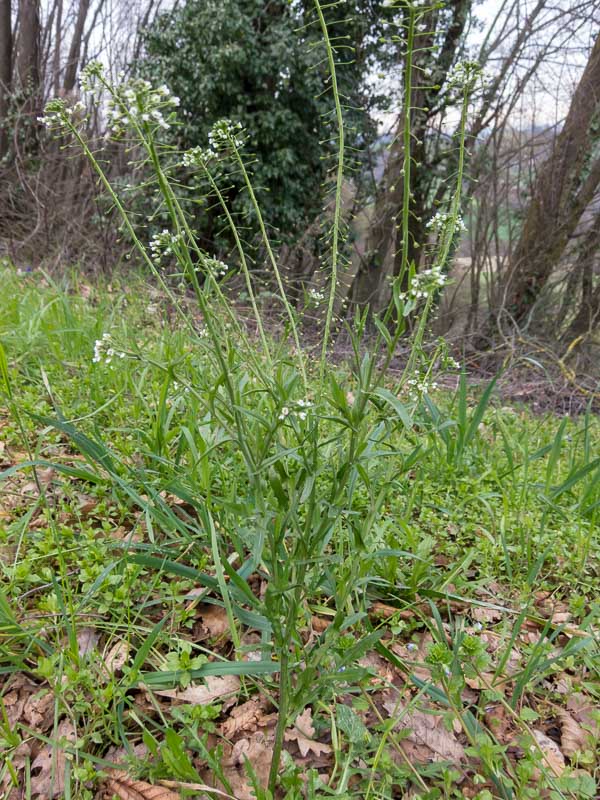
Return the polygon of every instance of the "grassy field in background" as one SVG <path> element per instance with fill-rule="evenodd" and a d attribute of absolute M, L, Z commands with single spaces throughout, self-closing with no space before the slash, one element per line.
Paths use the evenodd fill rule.
<path fill-rule="evenodd" d="M 138 278 L 97 287 L 75 282 L 58 287 L 40 275 L 19 275 L 8 266 L 1 271 L 0 342 L 6 354 L 7 374 L 0 401 L 0 797 L 141 798 L 212 797 L 208 784 L 240 800 L 269 797 L 265 789 L 277 708 L 277 655 L 268 645 L 274 619 L 253 609 L 270 580 L 258 557 L 253 525 L 257 513 L 236 446 L 208 410 L 219 387 L 213 360 L 200 338 L 192 340 L 159 296 Z M 343 526 L 351 535 L 332 541 L 322 558 L 305 570 L 311 596 L 301 612 L 295 653 L 325 642 L 337 612 L 334 587 L 348 574 L 347 616 L 305 687 L 303 658 L 296 660 L 297 713 L 286 734 L 279 798 L 595 798 L 598 791 L 600 665 L 598 644 L 600 555 L 600 423 L 592 414 L 574 420 L 537 415 L 465 389 L 463 396 L 439 390 L 421 399 L 389 458 L 367 452 L 362 463 L 372 490 L 357 493 Z M 125 356 L 93 363 L 94 342 L 108 332 Z M 242 390 L 258 421 L 262 413 L 260 388 L 249 373 Z M 351 407 L 355 388 L 344 364 L 330 368 Z M 319 403 L 312 409 L 325 433 L 335 410 Z M 385 425 L 385 410 L 372 403 L 373 425 Z M 201 524 L 204 504 L 212 508 L 213 530 Z M 268 477 L 277 494 L 277 474 Z"/>

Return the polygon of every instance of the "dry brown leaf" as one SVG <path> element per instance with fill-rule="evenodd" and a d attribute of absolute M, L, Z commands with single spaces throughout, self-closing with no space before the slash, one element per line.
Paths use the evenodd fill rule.
<path fill-rule="evenodd" d="M 55 736 L 52 736 L 53 744 L 46 744 L 41 748 L 31 766 L 31 792 L 33 797 L 42 800 L 49 800 L 62 795 L 65 787 L 64 777 L 66 758 L 63 745 L 59 742 L 64 737 L 69 743 L 74 743 L 76 739 L 75 730 L 70 720 L 66 719 L 59 724 Z"/>
<path fill-rule="evenodd" d="M 80 657 L 86 656 L 94 650 L 96 649 L 99 638 L 97 631 L 93 628 L 89 627 L 83 627 L 78 630 L 76 638 L 78 647 L 78 652 Z"/>
<path fill-rule="evenodd" d="M 325 631 L 331 625 L 332 619 L 313 615 L 311 621 L 312 628 L 313 632 L 317 633 L 321 633 Z"/>
<path fill-rule="evenodd" d="M 264 723 L 268 722 L 265 712 L 266 708 L 265 700 L 260 698 L 254 698 L 233 709 L 230 715 L 223 723 L 220 731 L 223 737 L 227 739 L 232 739 L 240 733 L 244 733 L 253 732 Z"/>
<path fill-rule="evenodd" d="M 561 730 L 561 744 L 562 752 L 569 758 L 573 757 L 576 753 L 585 749 L 590 736 L 574 718 L 571 714 L 565 711 L 560 711 L 558 714 Z"/>
<path fill-rule="evenodd" d="M 22 742 L 16 748 L 11 751 L 7 761 L 17 775 L 25 766 L 31 757 L 31 746 L 26 742 Z M 11 800 L 12 797 L 22 797 L 19 791 L 19 787 L 14 785 L 11 770 L 5 769 L 3 776 L 0 772 L 0 796 L 5 800 Z"/>
<path fill-rule="evenodd" d="M 469 677 L 465 676 L 465 682 L 468 687 L 479 690 L 485 690 L 493 686 L 496 679 L 495 673 L 483 672 L 473 677 Z"/>
<path fill-rule="evenodd" d="M 166 780 L 159 781 L 160 785 L 170 788 L 185 789 L 189 791 L 200 791 L 221 797 L 227 798 L 229 800 L 237 800 L 239 799 L 212 786 L 205 784 Z"/>
<path fill-rule="evenodd" d="M 200 629 L 200 634 L 207 638 L 213 638 L 218 639 L 230 633 L 230 626 L 226 611 L 223 607 L 212 604 L 203 604 L 198 607 L 198 612 L 201 618 Z"/>
<path fill-rule="evenodd" d="M 106 788 L 121 800 L 180 800 L 180 795 L 173 792 L 168 788 L 164 786 L 150 784 L 144 781 L 133 780 L 124 772 L 117 771 L 112 773 L 106 782 Z"/>
<path fill-rule="evenodd" d="M 559 776 L 563 773 L 566 767 L 564 756 L 557 743 L 540 730 L 535 729 L 532 732 L 538 746 L 532 745 L 530 749 L 534 753 L 541 751 L 543 761 L 546 768 L 550 770 L 554 775 Z"/>
<path fill-rule="evenodd" d="M 10 727 L 14 728 L 18 722 L 23 722 L 29 727 L 44 733 L 49 730 L 53 723 L 54 717 L 54 697 L 48 688 L 40 686 L 21 673 L 11 678 L 5 690 L 3 701 Z"/>
<path fill-rule="evenodd" d="M 441 716 L 427 713 L 413 709 L 408 710 L 406 705 L 396 703 L 394 699 L 390 699 L 383 703 L 383 707 L 391 717 L 396 718 L 395 729 L 408 732 L 407 737 L 401 740 L 400 745 L 408 757 L 421 763 L 426 763 L 432 761 L 443 761 L 460 762 L 466 759 L 465 750 L 454 734 L 445 728 Z"/>
<path fill-rule="evenodd" d="M 485 717 L 485 721 L 488 728 L 500 744 L 505 745 L 511 743 L 514 739 L 516 734 L 516 730 L 514 718 L 509 714 L 505 706 L 498 704 L 486 708 Z"/>
<path fill-rule="evenodd" d="M 141 742 L 127 748 L 123 746 L 118 747 L 113 745 L 106 752 L 103 757 L 104 761 L 114 765 L 123 765 L 133 756 L 139 761 L 146 759 L 149 752 L 147 746 Z"/>
<path fill-rule="evenodd" d="M 310 751 L 318 756 L 324 753 L 328 753 L 332 752 L 332 746 L 314 740 L 315 730 L 312 720 L 312 712 L 309 706 L 296 719 L 294 725 L 285 731 L 285 741 L 295 741 L 298 745 L 301 755 L 305 758 Z"/>
<path fill-rule="evenodd" d="M 488 622 L 495 622 L 501 620 L 503 616 L 503 612 L 497 609 L 485 607 L 486 606 L 473 606 L 470 613 L 473 619 L 481 623 Z"/>
<path fill-rule="evenodd" d="M 228 758 L 223 758 L 224 774 L 231 786 L 232 791 L 237 800 L 255 800 L 256 795 L 250 785 L 245 765 L 246 759 L 250 763 L 261 785 L 267 785 L 273 752 L 273 739 L 261 733 L 257 733 L 252 740 L 241 739 L 235 743 Z"/>
<path fill-rule="evenodd" d="M 123 667 L 126 663 L 129 657 L 130 651 L 130 643 L 124 640 L 120 640 L 109 650 L 104 660 L 104 670 L 111 676 L 121 671 Z"/>
<path fill-rule="evenodd" d="M 591 733 L 594 739 L 600 739 L 600 719 L 598 715 L 598 705 L 594 700 L 581 693 L 573 693 L 568 696 L 566 704 L 567 710 L 571 713 L 574 718 L 583 728 Z"/>
<path fill-rule="evenodd" d="M 210 676 L 205 679 L 205 685 L 195 686 L 190 686 L 182 690 L 154 690 L 153 693 L 162 697 L 167 697 L 179 702 L 200 705 L 208 705 L 223 698 L 237 695 L 240 688 L 240 680 L 238 676 L 234 675 L 227 675 L 222 677 L 214 676 Z"/>

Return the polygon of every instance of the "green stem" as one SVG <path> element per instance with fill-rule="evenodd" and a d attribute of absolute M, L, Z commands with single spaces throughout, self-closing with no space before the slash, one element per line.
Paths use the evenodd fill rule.
<path fill-rule="evenodd" d="M 262 237 L 276 280 L 281 298 L 290 322 L 293 337 L 299 366 L 306 392 L 308 385 L 307 376 L 297 327 L 293 310 L 287 298 L 279 269 L 270 242 L 260 207 L 253 189 L 252 183 L 236 145 L 232 137 L 230 137 L 230 143 L 237 163 L 241 171 L 254 210 L 256 214 Z"/>
<path fill-rule="evenodd" d="M 273 798 L 275 797 L 281 755 L 283 747 L 284 737 L 285 731 L 287 727 L 287 721 L 289 705 L 289 689 L 288 685 L 289 677 L 289 653 L 284 642 L 284 647 L 281 649 L 280 658 L 279 699 L 278 718 L 274 738 L 273 751 L 268 782 L 268 788 Z"/>
<path fill-rule="evenodd" d="M 337 288 L 338 254 L 342 208 L 342 194 L 344 174 L 344 123 L 341 103 L 338 88 L 334 52 L 329 35 L 325 18 L 319 0 L 313 0 L 321 27 L 326 48 L 337 122 L 338 134 L 338 153 L 334 216 L 332 231 L 331 270 L 331 279 L 329 297 L 324 330 L 319 374 L 321 389 L 323 385 L 326 364 L 326 358 Z"/>

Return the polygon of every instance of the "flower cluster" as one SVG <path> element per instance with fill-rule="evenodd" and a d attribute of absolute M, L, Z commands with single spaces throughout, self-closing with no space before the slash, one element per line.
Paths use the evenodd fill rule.
<path fill-rule="evenodd" d="M 96 60 L 88 63 L 82 70 L 79 79 L 79 84 L 82 92 L 88 94 L 92 95 L 97 91 L 104 73 L 104 68 L 101 62 Z"/>
<path fill-rule="evenodd" d="M 422 271 L 413 276 L 407 291 L 400 293 L 400 298 L 415 301 L 426 298 L 438 289 L 443 287 L 448 281 L 447 275 L 442 272 L 441 266 L 435 264 L 433 267 Z"/>
<path fill-rule="evenodd" d="M 166 228 L 161 233 L 157 234 L 151 239 L 149 243 L 152 258 L 156 263 L 160 262 L 163 256 L 171 255 L 173 253 L 173 249 L 182 239 L 181 234 L 171 234 Z"/>
<path fill-rule="evenodd" d="M 284 420 L 292 414 L 296 414 L 299 419 L 303 421 L 307 419 L 308 411 L 314 406 L 310 401 L 301 399 L 295 403 L 295 406 L 291 407 L 285 406 L 282 408 L 278 418 L 280 420 Z"/>
<path fill-rule="evenodd" d="M 203 265 L 207 271 L 208 271 L 216 278 L 225 276 L 229 270 L 228 266 L 223 262 L 215 258 L 206 257 L 203 261 Z"/>
<path fill-rule="evenodd" d="M 80 125 L 86 121 L 86 107 L 80 100 L 72 105 L 68 105 L 64 98 L 55 98 L 47 103 L 44 110 L 44 115 L 37 118 L 40 123 L 50 130 L 59 131 L 63 129 Z"/>
<path fill-rule="evenodd" d="M 221 119 L 214 124 L 208 136 L 210 148 L 215 152 L 231 149 L 232 144 L 236 149 L 242 147 L 244 143 L 243 128 L 241 122 L 234 123 L 230 120 L 226 119 Z"/>
<path fill-rule="evenodd" d="M 461 61 L 453 66 L 447 74 L 447 83 L 449 87 L 465 88 L 469 91 L 473 89 L 478 81 L 482 81 L 484 76 L 481 66 L 478 62 L 470 61 Z"/>
<path fill-rule="evenodd" d="M 427 222 L 426 227 L 437 233 L 441 233 L 451 227 L 453 233 L 463 232 L 467 230 L 466 226 L 461 216 L 455 216 L 445 213 L 438 212 Z"/>
<path fill-rule="evenodd" d="M 220 155 L 225 155 L 233 149 L 237 149 L 243 146 L 245 138 L 241 122 L 234 123 L 227 119 L 221 119 L 214 124 L 209 134 L 209 148 L 202 148 L 197 146 L 186 151 L 182 154 L 182 165 L 189 168 L 198 167 L 206 168 L 207 164 Z"/>
<path fill-rule="evenodd" d="M 428 376 L 416 372 L 413 376 L 407 380 L 407 384 L 409 387 L 409 396 L 411 400 L 416 400 L 433 390 L 438 389 L 438 383 L 435 381 L 431 381 Z"/>
<path fill-rule="evenodd" d="M 94 350 L 93 363 L 99 363 L 103 361 L 107 364 L 111 363 L 113 357 L 123 358 L 127 357 L 125 352 L 115 349 L 111 335 L 108 333 L 103 333 L 102 338 L 95 341 Z"/>
<path fill-rule="evenodd" d="M 325 300 L 325 295 L 323 292 L 311 287 L 308 292 L 309 298 L 315 305 L 319 305 L 321 303 Z"/>
<path fill-rule="evenodd" d="M 209 149 L 204 149 L 198 146 L 197 146 L 184 152 L 182 156 L 182 166 L 190 168 L 200 166 L 205 166 L 215 155 L 215 153 Z"/>
<path fill-rule="evenodd" d="M 147 80 L 135 79 L 115 89 L 109 103 L 109 119 L 111 130 L 116 135 L 122 134 L 128 125 L 148 125 L 168 130 L 171 126 L 170 118 L 173 111 L 180 103 L 180 99 L 171 93 L 167 86 L 163 85 L 155 90 Z"/>

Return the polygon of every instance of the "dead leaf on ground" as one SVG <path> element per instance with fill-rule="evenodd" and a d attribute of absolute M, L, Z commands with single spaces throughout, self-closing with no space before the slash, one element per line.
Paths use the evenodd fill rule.
<path fill-rule="evenodd" d="M 229 706 L 233 703 L 240 688 L 240 678 L 235 675 L 226 675 L 221 677 L 217 676 L 208 676 L 205 680 L 205 685 L 191 686 L 181 690 L 154 690 L 153 693 L 162 697 L 166 697 L 179 702 L 200 705 L 208 705 L 214 702 L 229 698 Z M 224 704 L 227 705 L 227 699 Z"/>
<path fill-rule="evenodd" d="M 88 627 L 83 627 L 78 630 L 76 638 L 78 647 L 78 652 L 80 657 L 84 657 L 88 655 L 96 649 L 99 639 L 99 634 L 94 628 Z"/>
<path fill-rule="evenodd" d="M 558 715 L 561 731 L 561 745 L 562 751 L 567 757 L 571 758 L 579 752 L 585 750 L 591 736 L 575 719 L 571 714 L 565 711 L 560 711 Z"/>
<path fill-rule="evenodd" d="M 109 792 L 108 797 L 115 795 L 122 800 L 180 800 L 180 795 L 175 793 L 165 786 L 153 785 L 146 782 L 132 779 L 124 772 L 112 772 L 106 782 L 106 788 Z"/>
<path fill-rule="evenodd" d="M 52 744 L 45 744 L 38 753 L 31 766 L 31 792 L 33 797 L 42 800 L 50 800 L 63 795 L 65 785 L 64 778 L 66 758 L 63 744 L 59 743 L 65 738 L 69 743 L 76 743 L 76 733 L 71 721 L 66 719 L 61 722 L 52 738 Z"/>
<path fill-rule="evenodd" d="M 110 676 L 121 671 L 129 658 L 130 650 L 130 643 L 124 640 L 120 640 L 114 644 L 112 648 L 108 652 L 104 660 L 104 671 Z"/>
<path fill-rule="evenodd" d="M 466 754 L 463 746 L 457 739 L 454 733 L 447 730 L 444 726 L 442 717 L 437 714 L 430 714 L 414 709 L 410 709 L 402 703 L 397 703 L 391 698 L 383 703 L 383 707 L 391 717 L 396 719 L 394 728 L 399 731 L 407 732 L 407 736 L 400 741 L 400 745 L 409 759 L 422 763 L 428 763 L 432 761 L 443 761 L 460 762 L 466 760 Z"/>
<path fill-rule="evenodd" d="M 198 613 L 201 619 L 194 631 L 200 640 L 207 638 L 218 639 L 230 633 L 230 626 L 226 611 L 223 607 L 212 604 L 203 604 L 198 607 Z"/>
<path fill-rule="evenodd" d="M 557 777 L 563 773 L 566 767 L 564 756 L 556 742 L 540 730 L 536 729 L 532 731 L 538 747 L 531 745 L 531 750 L 534 755 L 541 752 L 541 756 L 545 767 L 550 770 Z"/>
<path fill-rule="evenodd" d="M 471 617 L 478 622 L 485 623 L 496 622 L 502 619 L 504 615 L 502 611 L 484 606 L 473 606 L 470 612 Z"/>
<path fill-rule="evenodd" d="M 29 727 L 39 732 L 46 733 L 53 724 L 54 716 L 54 696 L 47 686 L 41 686 L 21 673 L 14 676 L 9 682 L 2 699 L 10 727 L 14 728 L 18 722 L 23 722 Z"/>
<path fill-rule="evenodd" d="M 314 740 L 315 730 L 312 720 L 312 712 L 309 706 L 296 718 L 294 725 L 286 730 L 284 735 L 287 742 L 294 741 L 296 742 L 302 756 L 306 757 L 309 752 L 313 752 L 317 757 L 324 753 L 329 753 L 333 751 L 330 745 Z"/>
<path fill-rule="evenodd" d="M 21 797 L 20 787 L 14 785 L 12 771 L 18 775 L 24 768 L 32 756 L 30 744 L 26 742 L 22 742 L 9 753 L 4 754 L 6 764 L 10 764 L 11 770 L 6 769 L 0 779 L 0 796 L 5 800 L 12 800 L 13 797 Z"/>
<path fill-rule="evenodd" d="M 224 769 L 224 774 L 231 787 L 233 793 L 237 800 L 255 800 L 256 796 L 251 786 L 245 765 L 247 759 L 257 777 L 259 783 L 263 786 L 267 785 L 273 752 L 273 740 L 271 736 L 268 737 L 261 733 L 257 733 L 252 740 L 244 738 L 236 742 L 229 755 L 224 757 L 222 761 Z"/>
<path fill-rule="evenodd" d="M 598 713 L 598 703 L 591 698 L 581 693 L 574 693 L 568 696 L 566 704 L 567 709 L 578 723 L 596 739 L 600 739 L 600 719 Z"/>
<path fill-rule="evenodd" d="M 255 731 L 260 727 L 268 725 L 271 721 L 271 716 L 266 716 L 267 701 L 263 698 L 253 698 L 232 710 L 230 716 L 222 723 L 220 731 L 223 737 L 227 739 L 232 739 L 240 733 L 251 733 Z"/>
<path fill-rule="evenodd" d="M 498 704 L 486 708 L 485 717 L 485 722 L 489 730 L 500 744 L 505 745 L 510 743 L 515 739 L 516 729 L 514 718 L 510 715 L 505 706 Z"/>
<path fill-rule="evenodd" d="M 146 745 L 141 742 L 127 748 L 123 746 L 118 747 L 113 745 L 106 752 L 103 757 L 104 761 L 116 765 L 121 765 L 126 763 L 132 756 L 139 761 L 141 761 L 147 758 L 149 751 Z"/>
<path fill-rule="evenodd" d="M 205 784 L 166 780 L 159 781 L 161 786 L 165 786 L 168 788 L 184 789 L 188 791 L 199 791 L 213 795 L 226 798 L 229 800 L 238 800 L 238 799 L 229 794 L 214 787 Z"/>

